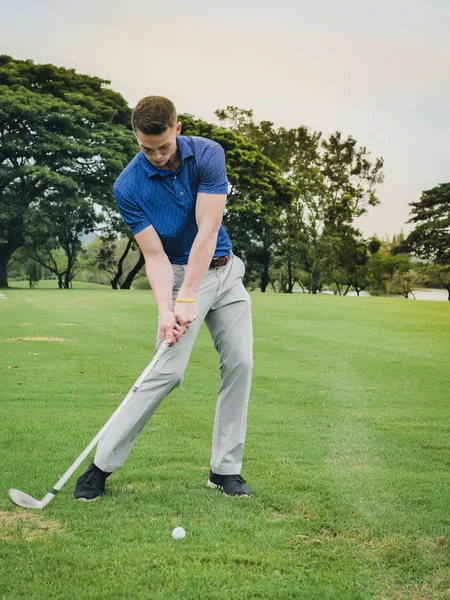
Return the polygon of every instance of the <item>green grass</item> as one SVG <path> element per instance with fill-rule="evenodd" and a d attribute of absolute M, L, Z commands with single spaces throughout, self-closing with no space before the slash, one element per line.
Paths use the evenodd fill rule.
<path fill-rule="evenodd" d="M 151 357 L 156 330 L 156 313 L 152 293 L 141 291 L 112 291 L 75 283 L 73 290 L 25 289 L 5 290 L 7 300 L 0 300 L 0 598 L 7 599 L 33 598 L 108 599 L 114 598 L 327 599 L 450 598 L 449 544 L 450 534 L 450 433 L 449 400 L 450 303 L 387 299 L 252 293 L 255 337 L 255 370 L 243 473 L 255 494 L 248 500 L 227 499 L 206 487 L 216 392 L 219 384 L 218 359 L 205 328 L 198 338 L 183 385 L 165 400 L 142 434 L 125 466 L 109 480 L 108 494 L 95 503 L 75 503 L 71 498 L 75 476 L 42 514 L 12 506 L 6 491 L 13 486 L 41 499 L 103 425 Z M 170 537 L 176 524 L 185 527 L 188 536 L 180 542 Z M 24 338 L 61 337 L 64 342 L 19 339 Z"/>
<path fill-rule="evenodd" d="M 75 281 L 73 284 L 73 289 L 82 290 L 100 290 L 111 291 L 111 287 L 109 285 L 105 285 L 89 282 L 79 281 Z M 36 291 L 52 289 L 54 290 L 58 289 L 58 284 L 57 280 L 53 279 L 47 280 L 39 280 L 38 285 L 34 290 Z M 21 289 L 29 289 L 29 282 L 25 280 L 13 280 L 9 282 L 10 290 Z M 4 292 L 8 290 L 3 290 Z"/>

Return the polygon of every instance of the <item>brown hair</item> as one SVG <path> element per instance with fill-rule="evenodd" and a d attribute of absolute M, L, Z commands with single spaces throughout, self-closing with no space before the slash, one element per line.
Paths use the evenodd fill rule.
<path fill-rule="evenodd" d="M 134 131 L 138 130 L 147 135 L 157 135 L 162 134 L 167 128 L 176 126 L 177 118 L 176 108 L 173 103 L 167 98 L 159 96 L 147 96 L 139 101 L 132 113 L 132 126 Z"/>

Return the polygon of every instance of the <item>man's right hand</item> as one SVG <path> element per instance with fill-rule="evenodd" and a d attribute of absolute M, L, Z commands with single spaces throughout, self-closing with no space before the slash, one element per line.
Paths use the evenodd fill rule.
<path fill-rule="evenodd" d="M 170 346 L 175 345 L 186 331 L 187 327 L 181 326 L 176 320 L 173 310 L 168 310 L 159 313 L 159 335 L 162 340 L 168 341 Z"/>

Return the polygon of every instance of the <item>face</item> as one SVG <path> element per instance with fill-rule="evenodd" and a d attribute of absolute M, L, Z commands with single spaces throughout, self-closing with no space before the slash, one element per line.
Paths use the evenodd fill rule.
<path fill-rule="evenodd" d="M 181 123 L 177 123 L 175 127 L 167 128 L 162 134 L 156 135 L 148 135 L 143 133 L 139 130 L 135 131 L 135 136 L 141 149 L 146 157 L 152 165 L 158 168 L 162 168 L 171 163 L 177 154 L 177 147 L 176 138 L 181 132 Z"/>

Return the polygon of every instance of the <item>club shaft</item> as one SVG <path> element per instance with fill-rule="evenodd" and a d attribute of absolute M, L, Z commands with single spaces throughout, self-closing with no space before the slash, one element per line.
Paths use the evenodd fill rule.
<path fill-rule="evenodd" d="M 64 485 L 85 459 L 107 431 L 118 414 L 123 410 L 155 365 L 158 362 L 169 346 L 167 342 L 161 342 L 151 362 L 144 370 L 134 384 L 122 402 L 93 439 L 55 485 L 49 494 L 55 495 Z"/>

